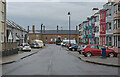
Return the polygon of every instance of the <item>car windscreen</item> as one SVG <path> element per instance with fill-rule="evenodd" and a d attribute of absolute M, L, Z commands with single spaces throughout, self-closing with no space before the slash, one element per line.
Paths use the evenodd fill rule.
<path fill-rule="evenodd" d="M 24 46 L 29 46 L 29 44 L 24 44 Z"/>
<path fill-rule="evenodd" d="M 88 46 L 86 45 L 85 44 L 83 48 L 86 48 Z"/>

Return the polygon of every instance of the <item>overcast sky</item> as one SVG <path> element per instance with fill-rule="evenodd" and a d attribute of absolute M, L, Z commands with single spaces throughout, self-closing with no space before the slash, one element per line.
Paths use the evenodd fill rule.
<path fill-rule="evenodd" d="M 70 11 L 71 13 L 71 29 L 75 29 L 75 26 L 79 24 L 87 18 L 85 17 L 91 16 L 93 13 L 92 8 L 96 7 L 101 9 L 105 3 L 106 2 L 8 2 L 7 7 L 7 19 L 11 20 L 15 22 L 26 29 L 27 29 L 28 24 L 29 25 L 31 29 L 33 24 L 34 25 L 35 25 L 38 30 L 40 29 L 40 25 L 43 24 L 45 25 L 47 30 L 49 29 L 53 29 L 55 30 L 57 25 L 59 25 L 59 30 L 61 27 L 62 26 L 64 30 L 67 29 L 68 29 L 68 19 L 67 12 Z M 97 0 L 99 1 L 101 0 Z"/>

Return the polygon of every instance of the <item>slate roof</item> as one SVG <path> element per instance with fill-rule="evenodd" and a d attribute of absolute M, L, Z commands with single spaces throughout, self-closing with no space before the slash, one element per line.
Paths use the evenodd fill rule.
<path fill-rule="evenodd" d="M 58 30 L 58 33 L 57 30 L 46 30 L 44 31 L 46 32 L 42 31 L 42 34 L 69 34 L 69 32 L 69 30 Z M 76 31 L 77 30 L 72 30 L 70 31 L 71 33 L 70 34 L 77 34 L 75 35 L 79 34 L 79 31 L 78 30 Z M 35 30 L 35 34 L 37 34 L 41 33 L 40 30 Z M 33 30 L 29 30 L 29 34 L 33 34 Z"/>
<path fill-rule="evenodd" d="M 26 31 L 24 28 L 12 21 L 7 19 L 6 22 L 6 23 L 8 27 L 17 28 L 15 29 Z"/>

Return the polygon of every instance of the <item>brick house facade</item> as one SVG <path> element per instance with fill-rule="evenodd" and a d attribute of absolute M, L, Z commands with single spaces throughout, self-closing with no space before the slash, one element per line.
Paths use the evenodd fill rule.
<path fill-rule="evenodd" d="M 61 40 L 67 40 L 69 38 L 69 30 L 58 30 L 58 29 L 57 30 L 45 30 L 45 29 L 43 29 L 41 34 L 41 30 L 35 30 L 35 26 L 33 26 L 33 30 L 29 30 L 29 29 L 28 30 L 29 30 L 29 41 L 31 44 L 32 40 L 36 40 L 36 39 L 41 40 L 42 39 L 44 43 L 48 43 L 52 41 L 52 42 L 55 42 L 58 39 L 59 36 L 61 38 Z M 73 39 L 76 40 L 76 42 L 79 42 L 79 38 L 78 37 L 79 37 L 79 30 L 77 30 L 77 27 L 76 30 L 72 30 L 70 31 L 70 38 L 72 41 Z M 28 28 L 29 28 L 29 27 Z"/>

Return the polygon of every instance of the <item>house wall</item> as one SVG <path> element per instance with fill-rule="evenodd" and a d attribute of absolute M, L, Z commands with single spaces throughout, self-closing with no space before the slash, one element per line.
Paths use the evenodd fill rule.
<path fill-rule="evenodd" d="M 100 32 L 100 14 L 95 14 L 95 16 L 97 16 L 95 24 L 96 30 L 95 35 L 95 39 L 96 43 L 94 44 L 100 44 L 100 36 L 99 38 Z"/>
<path fill-rule="evenodd" d="M 17 42 L 17 44 L 21 44 L 21 43 L 25 42 L 26 44 L 27 40 L 26 38 L 25 40 L 25 35 L 29 34 L 25 31 L 21 30 L 8 26 L 7 25 L 7 30 L 11 30 L 12 31 L 13 41 L 11 42 Z M 16 37 L 17 36 L 21 37 L 20 38 L 20 40 L 17 40 Z M 24 41 L 23 40 L 24 37 Z M 7 42 L 8 42 L 8 41 L 7 40 Z"/>
<path fill-rule="evenodd" d="M 6 21 L 6 2 L 5 1 L 7 0 L 2 0 L 5 2 L 3 2 L 0 0 L 0 51 L 4 51 L 2 49 L 2 43 L 6 42 L 6 23 L 5 25 Z"/>
<path fill-rule="evenodd" d="M 60 35 L 54 34 L 50 35 L 48 34 L 44 34 L 43 36 L 42 34 L 42 39 L 44 43 L 49 43 L 51 41 L 56 42 L 55 41 L 55 37 L 57 40 L 58 36 L 60 36 L 62 40 L 65 40 L 65 38 L 68 39 L 69 38 L 69 34 L 64 34 Z M 32 40 L 36 40 L 36 39 L 40 40 L 41 38 L 41 34 L 29 34 L 29 39 L 30 41 L 28 42 L 32 43 Z M 73 34 L 70 35 L 71 39 L 75 39 L 77 43 L 78 41 L 79 43 L 79 38 L 78 40 L 79 35 L 71 35 Z M 51 36 L 53 39 L 51 40 Z M 47 38 L 47 39 L 46 40 L 46 38 Z"/>
<path fill-rule="evenodd" d="M 114 34 L 114 47 L 119 47 L 120 49 L 120 2 L 116 2 L 114 5 L 114 24 L 115 22 L 114 27 L 114 32 L 113 30 Z"/>
<path fill-rule="evenodd" d="M 1 37 L 2 27 L 1 16 L 3 15 L 0 14 L 0 51 L 2 51 L 2 46 Z M 1 14 L 2 8 L 2 2 L 0 0 L 0 12 Z"/>
<path fill-rule="evenodd" d="M 79 27 L 79 43 L 83 42 L 82 41 L 82 24 L 80 24 Z"/>
<path fill-rule="evenodd" d="M 106 24 L 107 22 L 106 27 L 106 42 L 107 46 L 114 46 L 114 40 L 113 42 L 114 38 L 113 32 L 114 24 L 114 20 L 113 22 L 114 18 L 114 7 L 113 3 L 108 4 L 108 7 L 105 9 L 109 9 L 107 11 L 108 15 L 110 12 L 111 15 L 106 16 Z M 109 23 L 111 23 L 111 29 L 109 29 Z M 110 4 L 111 4 L 111 5 L 110 6 Z"/>
<path fill-rule="evenodd" d="M 106 43 L 106 36 L 105 38 L 106 32 L 106 10 L 101 10 L 100 13 L 100 43 L 101 45 L 105 45 Z M 104 29 L 104 30 L 101 29 L 105 28 Z M 104 26 L 103 27 L 103 25 L 104 25 Z"/>
<path fill-rule="evenodd" d="M 2 49 L 3 53 L 2 51 L 2 56 L 7 56 L 15 54 L 19 53 L 18 52 L 18 50 L 17 45 L 23 43 L 23 39 L 24 37 L 24 42 L 27 42 L 25 40 L 25 36 L 27 33 L 27 32 L 21 29 L 18 29 L 16 25 L 16 28 L 14 24 L 8 25 L 8 24 L 7 22 L 7 27 L 6 32 L 7 30 L 6 36 L 7 34 L 6 40 L 7 38 L 6 42 L 2 43 Z M 12 40 L 9 40 L 9 37 L 10 33 L 9 35 L 8 30 L 11 32 Z M 16 40 L 16 35 L 20 36 L 19 39 L 20 40 Z M 12 26 L 10 25 L 14 25 L 14 27 Z"/>

